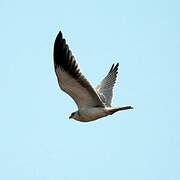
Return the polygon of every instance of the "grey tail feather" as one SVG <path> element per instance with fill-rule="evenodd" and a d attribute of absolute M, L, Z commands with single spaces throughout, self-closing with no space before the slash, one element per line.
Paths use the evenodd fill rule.
<path fill-rule="evenodd" d="M 132 109 L 134 108 L 131 106 L 123 106 L 125 107 L 113 108 L 109 110 L 110 114 L 114 114 L 115 112 L 120 111 Z"/>

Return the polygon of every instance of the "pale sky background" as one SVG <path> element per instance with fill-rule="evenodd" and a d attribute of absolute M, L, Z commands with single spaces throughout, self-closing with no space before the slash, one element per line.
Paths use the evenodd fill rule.
<path fill-rule="evenodd" d="M 154 0 L 148 1 L 140 0 L 114 1 L 94 0 L 88 1 L 78 0 L 74 1 L 56 0 L 46 1 L 0 0 L 0 94 L 0 180 L 7 180 L 129 180 L 180 180 L 180 174 L 180 94 L 180 6 L 180 0 Z M 76 105 L 66 94 L 59 90 L 53 67 L 53 43 L 59 30 L 62 31 L 83 72 L 94 86 L 104 77 L 113 63 L 120 62 L 120 68 L 113 101 L 114 106 L 131 105 L 136 108 L 132 111 L 121 112 L 101 120 L 85 124 L 68 119 L 71 112 L 77 109 Z"/>

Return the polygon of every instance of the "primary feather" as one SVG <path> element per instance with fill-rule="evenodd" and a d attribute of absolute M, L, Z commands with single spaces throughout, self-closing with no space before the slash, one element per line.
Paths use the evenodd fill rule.
<path fill-rule="evenodd" d="M 96 106 L 100 107 L 104 107 L 104 105 L 96 91 L 93 88 L 86 78 L 81 73 L 77 63 L 68 46 L 66 43 L 65 39 L 63 37 L 61 32 L 60 31 L 56 38 L 54 46 L 54 62 L 55 70 L 58 80 L 59 85 L 61 89 L 73 98 L 77 105 L 79 109 L 83 108 L 92 107 L 96 107 Z"/>

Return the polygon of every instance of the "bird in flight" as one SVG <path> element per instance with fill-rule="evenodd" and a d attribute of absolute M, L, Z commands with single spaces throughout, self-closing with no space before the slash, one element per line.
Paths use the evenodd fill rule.
<path fill-rule="evenodd" d="M 55 71 L 60 88 L 72 98 L 78 106 L 78 110 L 72 113 L 69 118 L 72 118 L 78 121 L 83 122 L 88 122 L 93 121 L 106 116 L 111 115 L 118 111 L 128 110 L 134 108 L 131 106 L 117 107 L 111 107 L 112 96 L 113 94 L 113 88 L 117 77 L 119 62 L 115 65 L 113 64 L 110 70 L 107 75 L 95 89 L 91 85 L 90 83 L 84 76 L 80 71 L 79 67 L 70 49 L 62 35 L 61 30 L 57 36 L 55 40 L 54 47 L 54 63 Z"/>

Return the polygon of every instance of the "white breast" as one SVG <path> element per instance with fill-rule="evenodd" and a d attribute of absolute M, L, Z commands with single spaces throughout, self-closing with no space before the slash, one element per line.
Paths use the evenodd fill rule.
<path fill-rule="evenodd" d="M 79 116 L 76 120 L 83 122 L 93 121 L 94 120 L 104 117 L 108 115 L 106 110 L 105 109 L 105 108 L 96 107 L 98 108 L 93 107 L 95 108 L 84 109 L 80 109 L 79 112 Z"/>

